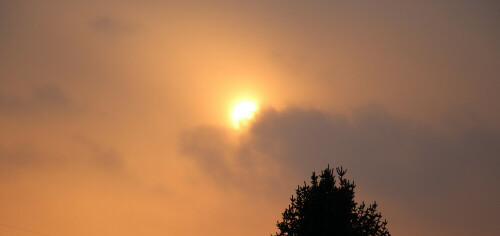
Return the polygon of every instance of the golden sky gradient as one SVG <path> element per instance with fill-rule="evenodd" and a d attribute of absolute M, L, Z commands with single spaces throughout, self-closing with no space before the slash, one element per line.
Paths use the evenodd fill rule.
<path fill-rule="evenodd" d="M 277 231 L 275 226 L 296 185 L 327 165 L 343 165 L 357 184 L 357 200 L 377 201 L 393 235 L 498 235 L 499 204 L 500 102 L 500 5 L 495 1 L 442 0 L 436 1 L 161 1 L 154 0 L 64 1 L 0 1 L 0 236 L 34 235 L 1 225 L 11 225 L 53 236 L 176 235 L 183 236 L 268 235 Z M 251 122 L 235 130 L 231 112 L 239 101 L 254 101 L 259 108 Z"/>

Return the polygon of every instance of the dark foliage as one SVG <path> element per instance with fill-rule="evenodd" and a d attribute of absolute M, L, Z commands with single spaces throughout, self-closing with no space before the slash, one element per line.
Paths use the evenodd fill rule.
<path fill-rule="evenodd" d="M 311 179 L 311 185 L 307 185 L 304 181 L 304 186 L 299 186 L 296 191 L 296 198 L 292 194 L 290 206 L 282 213 L 283 221 L 276 223 L 280 232 L 275 234 L 275 236 L 391 236 L 386 226 L 388 221 L 381 221 L 381 213 L 376 211 L 377 205 L 376 203 L 366 206 L 364 202 L 358 205 L 354 200 L 354 193 L 355 183 L 345 179 L 346 170 L 341 168 L 336 168 L 337 176 L 334 175 L 333 170 L 328 167 L 323 171 L 319 177 L 313 172 Z"/>

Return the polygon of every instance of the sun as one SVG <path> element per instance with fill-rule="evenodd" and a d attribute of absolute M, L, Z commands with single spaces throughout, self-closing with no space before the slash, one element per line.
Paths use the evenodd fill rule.
<path fill-rule="evenodd" d="M 240 126 L 249 121 L 254 115 L 258 108 L 257 104 L 253 102 L 249 101 L 243 101 L 238 103 L 237 103 L 233 109 L 232 114 L 232 120 L 235 127 L 236 128 L 240 128 Z"/>

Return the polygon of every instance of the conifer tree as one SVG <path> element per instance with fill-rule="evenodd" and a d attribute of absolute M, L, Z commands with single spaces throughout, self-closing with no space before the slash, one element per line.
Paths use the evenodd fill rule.
<path fill-rule="evenodd" d="M 387 221 L 382 221 L 381 213 L 377 211 L 377 203 L 366 206 L 364 202 L 358 205 L 354 199 L 354 194 L 355 184 L 345 178 L 346 171 L 341 167 L 336 169 L 337 176 L 334 175 L 333 169 L 327 167 L 319 177 L 313 172 L 311 178 L 311 184 L 309 185 L 304 182 L 304 186 L 298 186 L 295 198 L 292 194 L 290 206 L 282 213 L 282 222 L 278 221 L 277 226 L 279 230 L 274 236 L 390 236 L 387 226 Z"/>

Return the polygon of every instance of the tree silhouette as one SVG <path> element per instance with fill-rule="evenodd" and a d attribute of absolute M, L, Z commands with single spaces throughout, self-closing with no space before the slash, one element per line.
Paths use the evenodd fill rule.
<path fill-rule="evenodd" d="M 311 185 L 307 185 L 305 181 L 303 186 L 298 186 L 295 198 L 292 194 L 290 206 L 281 214 L 283 218 L 281 222 L 278 221 L 277 226 L 280 232 L 275 234 L 275 236 L 391 236 L 387 228 L 386 229 L 387 221 L 381 221 L 381 213 L 376 211 L 377 205 L 375 202 L 367 206 L 364 202 L 358 205 L 354 200 L 354 193 L 355 183 L 345 179 L 346 170 L 341 167 L 336 169 L 337 179 L 332 170 L 329 166 L 320 174 L 318 182 L 318 176 L 313 172 L 311 178 Z"/>

